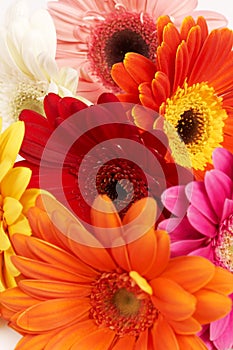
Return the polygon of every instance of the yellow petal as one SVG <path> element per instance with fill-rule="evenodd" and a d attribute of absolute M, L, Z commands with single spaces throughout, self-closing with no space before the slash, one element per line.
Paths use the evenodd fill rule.
<path fill-rule="evenodd" d="M 23 207 L 21 203 L 17 200 L 13 198 L 9 197 L 8 197 L 4 198 L 3 210 L 4 212 L 4 217 L 8 226 L 14 223 L 19 217 L 22 211 Z"/>
<path fill-rule="evenodd" d="M 13 250 L 11 246 L 7 251 L 4 252 L 4 259 L 6 268 L 6 272 L 10 274 L 10 275 L 14 277 L 19 276 L 20 272 L 19 271 L 12 262 L 11 258 L 14 254 L 15 255 Z"/>
<path fill-rule="evenodd" d="M 29 168 L 23 167 L 17 167 L 19 168 L 14 168 L 9 171 L 3 179 L 1 183 L 1 192 L 3 197 L 7 197 L 8 196 L 19 200 L 26 189 L 31 177 L 31 171 Z"/>
<path fill-rule="evenodd" d="M 30 188 L 32 189 L 28 189 L 25 191 L 20 199 L 21 204 L 23 205 L 23 212 L 25 213 L 27 212 L 29 208 L 33 207 L 36 205 L 36 201 L 37 197 L 41 194 L 45 194 L 50 195 L 48 192 L 40 189 L 34 188 Z"/>
<path fill-rule="evenodd" d="M 12 165 L 12 163 L 10 159 L 8 158 L 4 158 L 0 163 L 0 183 L 5 176 L 6 176 L 7 172 L 11 169 Z"/>
<path fill-rule="evenodd" d="M 153 293 L 153 289 L 152 288 L 146 280 L 146 279 L 141 276 L 135 271 L 130 271 L 129 275 L 141 289 L 142 290 L 150 295 L 154 294 Z"/>
<path fill-rule="evenodd" d="M 21 121 L 19 121 L 12 124 L 4 131 L 0 137 L 0 161 L 1 163 L 4 158 L 9 158 L 11 161 L 12 166 L 13 166 L 21 146 L 24 135 L 25 129 L 24 123 Z"/>
<path fill-rule="evenodd" d="M 7 250 L 10 246 L 11 244 L 7 235 L 5 232 L 4 228 L 3 227 L 3 223 L 1 220 L 0 231 L 0 250 L 3 251 Z"/>
<path fill-rule="evenodd" d="M 13 224 L 8 227 L 9 235 L 11 239 L 12 234 L 17 233 L 22 233 L 25 235 L 31 235 L 31 228 L 27 219 L 23 214 L 21 214 L 17 221 Z"/>

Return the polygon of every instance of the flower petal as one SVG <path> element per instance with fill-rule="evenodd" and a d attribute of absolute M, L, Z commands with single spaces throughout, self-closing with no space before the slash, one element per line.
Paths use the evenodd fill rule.
<path fill-rule="evenodd" d="M 158 320 L 157 321 L 154 325 L 151 332 L 152 336 L 154 349 L 179 350 L 179 348 L 177 340 L 174 332 L 170 326 L 164 318 L 160 315 Z"/>
<path fill-rule="evenodd" d="M 77 299 L 67 298 L 65 299 L 61 299 L 49 300 L 37 303 L 24 311 L 17 319 L 17 325 L 23 329 L 33 332 L 40 332 L 52 330 L 63 326 L 67 326 L 75 320 L 77 321 L 87 313 L 90 308 L 89 299 Z M 59 312 L 59 317 L 57 317 L 57 312 Z"/>
<path fill-rule="evenodd" d="M 107 328 L 99 328 L 99 329 L 95 331 L 85 335 L 82 339 L 74 344 L 70 350 L 90 349 L 103 350 L 107 350 L 112 347 L 111 346 L 115 337 L 115 332 Z"/>
<path fill-rule="evenodd" d="M 153 289 L 153 294 L 151 298 L 156 308 L 166 317 L 172 320 L 179 321 L 185 320 L 185 319 L 190 317 L 193 313 L 195 311 L 196 301 L 195 297 L 183 289 L 182 287 L 172 280 L 165 278 L 157 278 L 150 281 L 150 283 Z"/>

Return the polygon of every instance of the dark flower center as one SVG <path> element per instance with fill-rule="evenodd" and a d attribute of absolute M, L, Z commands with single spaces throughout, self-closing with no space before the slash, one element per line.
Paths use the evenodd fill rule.
<path fill-rule="evenodd" d="M 110 88 L 114 91 L 118 91 L 118 88 L 113 80 L 111 76 L 111 68 L 113 64 L 123 61 L 124 57 L 127 52 L 135 52 L 143 55 L 155 62 L 155 54 L 157 46 L 157 42 L 156 25 L 149 15 L 145 14 L 132 13 L 118 10 L 114 13 L 112 13 L 103 21 L 93 29 L 90 37 L 88 57 L 91 63 L 92 72 L 99 78 L 106 87 Z"/>
<path fill-rule="evenodd" d="M 181 115 L 176 127 L 178 133 L 183 141 L 186 145 L 191 143 L 194 142 L 199 133 L 200 133 L 202 125 L 201 114 L 197 112 L 192 109 L 186 111 Z"/>
<path fill-rule="evenodd" d="M 215 247 L 215 257 L 219 265 L 225 268 L 231 272 L 233 272 L 233 214 L 231 214 L 228 218 L 224 220 L 222 224 L 220 225 L 217 239 L 215 239 L 213 243 Z"/>
<path fill-rule="evenodd" d="M 107 41 L 105 48 L 106 60 L 109 67 L 111 70 L 112 65 L 118 62 L 122 62 L 126 53 L 129 52 L 133 52 L 138 53 L 148 58 L 149 56 L 149 46 L 139 33 L 137 33 L 129 29 L 126 29 L 121 31 L 114 33 L 111 38 Z"/>
<path fill-rule="evenodd" d="M 113 201 L 115 206 L 120 214 L 123 215 L 128 209 L 131 204 L 140 199 L 148 196 L 148 188 L 146 179 L 144 174 L 142 170 L 134 163 L 130 161 L 120 158 L 116 158 L 118 159 L 111 160 L 103 165 L 99 170 L 96 177 L 96 189 L 99 194 L 105 194 Z"/>
<path fill-rule="evenodd" d="M 107 327 L 111 329 L 121 336 L 126 334 L 136 336 L 141 332 L 152 326 L 158 315 L 158 312 L 152 303 L 149 295 L 141 290 L 135 282 L 127 273 L 103 273 L 95 283 L 91 292 L 90 299 L 91 306 L 90 315 L 98 326 Z"/>

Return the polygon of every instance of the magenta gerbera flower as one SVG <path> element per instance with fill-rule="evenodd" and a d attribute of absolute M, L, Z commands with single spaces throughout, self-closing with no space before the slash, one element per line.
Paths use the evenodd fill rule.
<path fill-rule="evenodd" d="M 233 155 L 227 150 L 223 148 L 216 148 L 213 154 L 213 159 L 214 169 L 206 172 L 204 181 L 194 181 L 185 186 L 177 186 L 167 189 L 162 195 L 162 201 L 167 209 L 171 211 L 175 217 L 165 220 L 159 224 L 159 228 L 168 230 L 171 236 L 172 244 L 172 253 L 174 257 L 183 254 L 200 255 L 207 258 L 217 265 L 222 267 L 233 273 Z M 205 330 L 203 337 L 207 337 L 205 333 L 209 331 L 209 337 L 215 347 L 220 350 L 233 348 L 233 335 L 232 331 L 233 323 L 233 311 L 223 319 L 215 322 L 211 324 L 209 330 Z"/>
<path fill-rule="evenodd" d="M 137 52 L 154 61 L 157 44 L 156 21 L 158 17 L 165 14 L 169 15 L 173 18 L 176 25 L 180 25 L 183 18 L 188 15 L 195 17 L 202 15 L 209 19 L 209 24 L 216 26 L 226 24 L 225 18 L 221 15 L 211 11 L 193 11 L 197 5 L 197 0 L 143 0 L 139 1 L 123 0 L 59 0 L 59 1 L 48 1 L 48 9 L 54 20 L 56 28 L 58 41 L 57 50 L 57 57 L 59 64 L 79 69 L 81 68 L 81 73 L 79 82 L 78 91 L 81 95 L 95 102 L 99 94 L 104 91 L 110 91 L 114 92 L 118 89 L 111 77 L 111 68 L 114 63 L 123 61 L 124 55 L 128 52 Z"/>
<path fill-rule="evenodd" d="M 96 195 L 105 194 L 111 199 L 122 217 L 132 203 L 142 198 L 149 196 L 156 198 L 161 213 L 164 209 L 160 200 L 161 193 L 167 188 L 174 185 L 188 183 L 192 177 L 190 172 L 171 161 L 166 161 L 167 148 L 168 144 L 166 135 L 160 129 L 149 132 L 142 131 L 131 122 L 125 110 L 133 105 L 120 103 L 118 99 L 112 94 L 104 94 L 100 96 L 97 105 L 88 106 L 74 98 L 68 97 L 62 98 L 52 93 L 45 96 L 44 103 L 45 117 L 30 110 L 23 110 L 19 119 L 25 122 L 25 135 L 20 154 L 27 160 L 22 163 L 31 168 L 33 173 L 30 186 L 36 186 L 50 191 L 64 204 L 83 220 L 89 223 L 89 212 Z"/>

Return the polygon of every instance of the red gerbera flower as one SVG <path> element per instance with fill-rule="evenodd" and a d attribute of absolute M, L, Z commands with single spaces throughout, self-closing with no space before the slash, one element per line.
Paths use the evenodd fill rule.
<path fill-rule="evenodd" d="M 44 107 L 47 118 L 29 110 L 24 110 L 19 118 L 25 122 L 26 129 L 25 138 L 21 150 L 21 155 L 26 159 L 23 163 L 31 168 L 33 172 L 31 184 L 50 191 L 63 203 L 69 207 L 81 218 L 88 222 L 90 207 L 97 194 L 106 194 L 114 203 L 120 214 L 123 215 L 130 205 L 138 199 L 148 196 L 153 196 L 160 203 L 160 194 L 169 186 L 190 181 L 191 174 L 174 163 L 165 161 L 167 150 L 167 139 L 163 131 L 157 130 L 150 132 L 143 131 L 130 122 L 124 109 L 126 105 L 120 103 L 114 95 L 104 94 L 99 99 L 99 104 L 94 106 L 88 106 L 76 99 L 67 97 L 61 98 L 54 94 L 49 94 L 44 101 Z"/>

